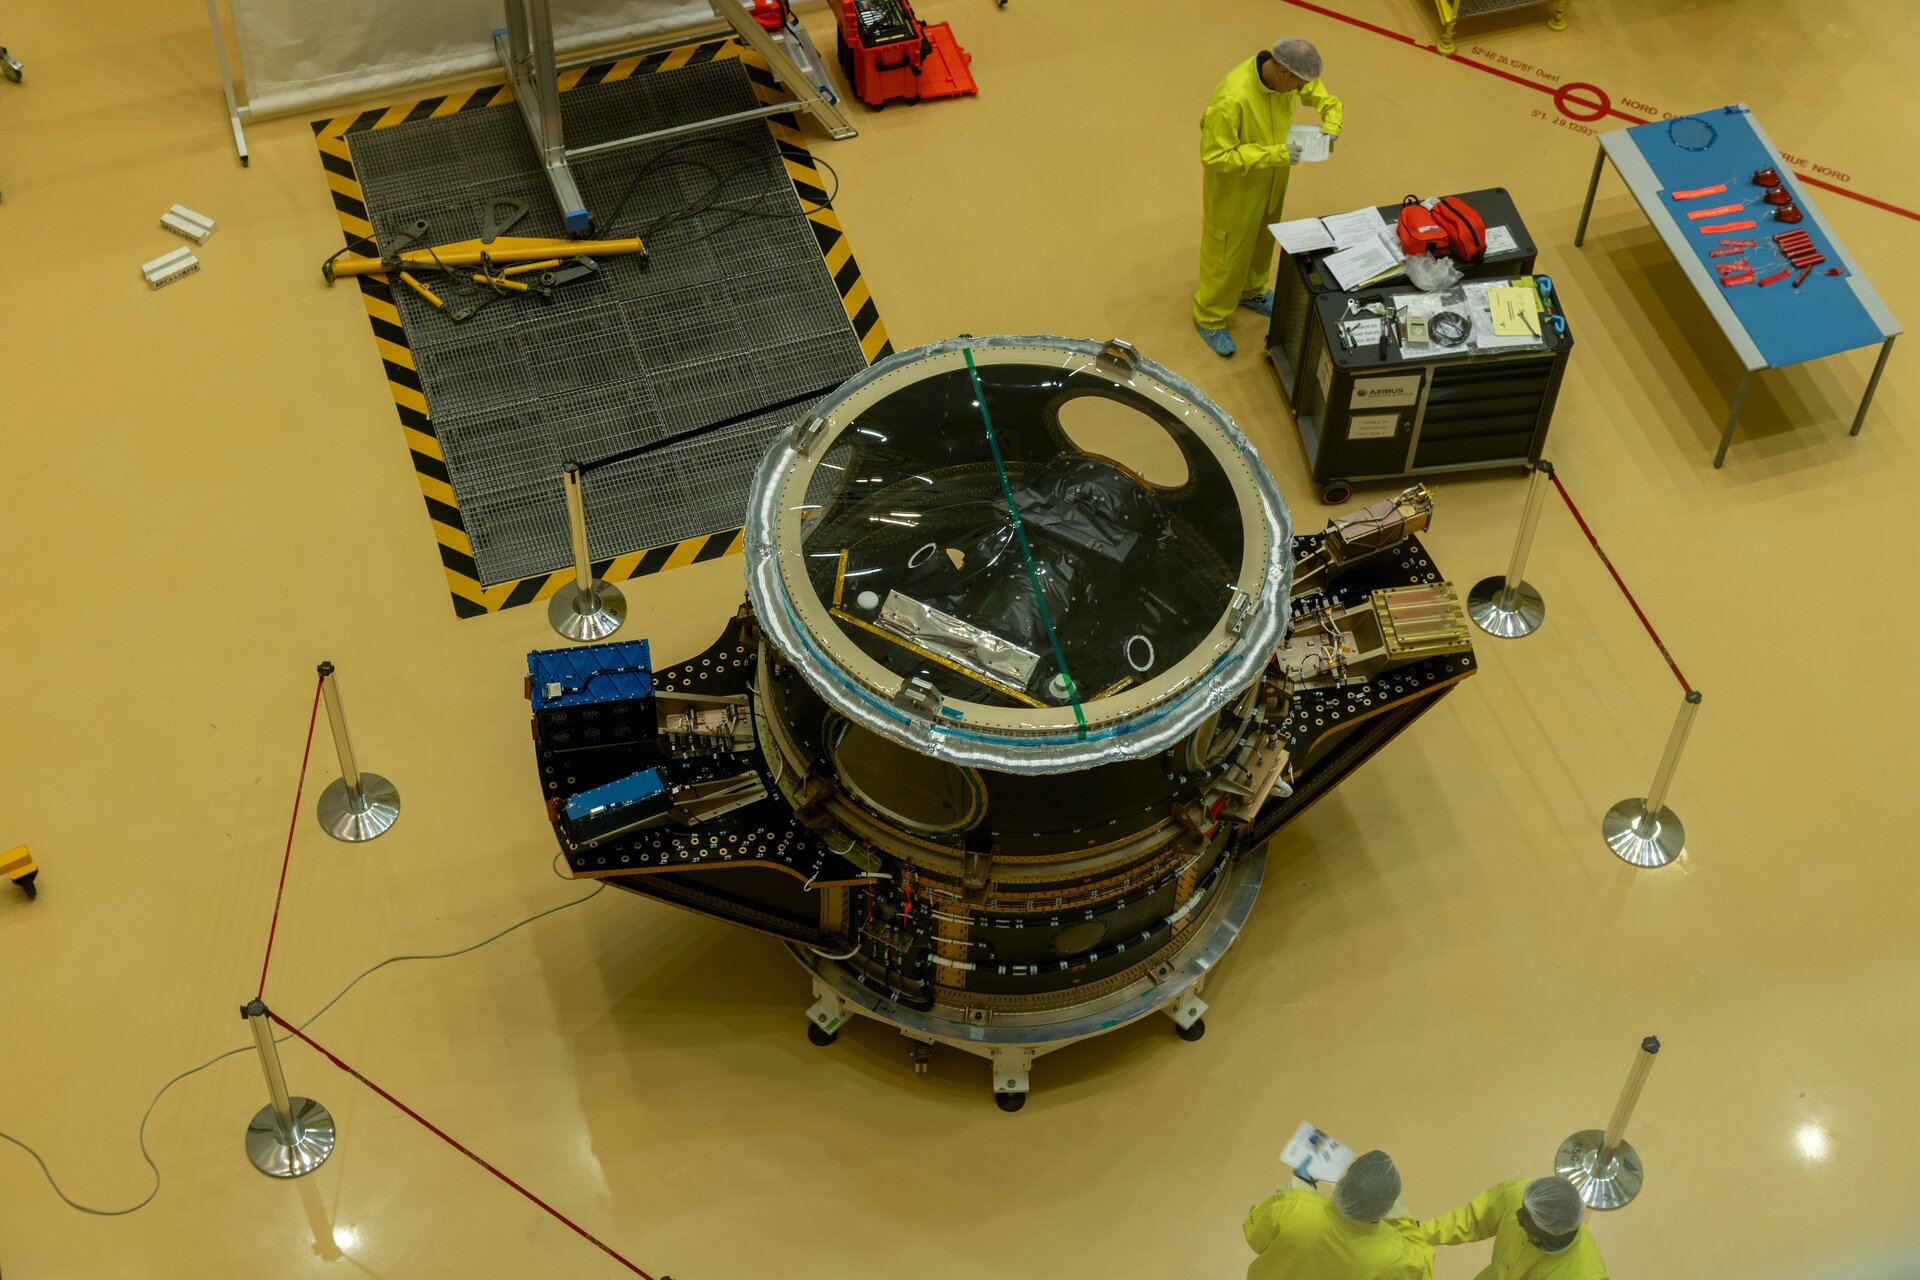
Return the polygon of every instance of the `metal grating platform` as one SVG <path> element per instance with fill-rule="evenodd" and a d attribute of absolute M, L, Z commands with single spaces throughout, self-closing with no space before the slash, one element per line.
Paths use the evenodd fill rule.
<path fill-rule="evenodd" d="M 527 296 L 493 304 L 459 325 L 404 288 L 393 291 L 483 584 L 503 583 L 567 567 L 568 548 L 558 472 L 566 459 L 584 466 L 592 552 L 597 560 L 734 527 L 740 523 L 753 473 L 767 444 L 821 395 L 866 366 L 865 357 L 772 136 L 763 124 L 751 123 L 666 144 L 616 151 L 573 166 L 595 216 L 609 218 L 636 174 L 645 174 L 603 236 L 644 234 L 652 262 L 605 258 L 598 278 L 560 289 L 551 305 Z M 349 134 L 348 141 L 372 226 L 382 243 L 423 217 L 433 244 L 479 236 L 490 198 L 513 199 L 529 207 L 512 236 L 559 236 L 562 222 L 516 109 L 511 103 Z M 561 97 L 573 146 L 749 108 L 757 102 L 744 66 L 729 59 L 574 89 Z M 475 285 L 446 297 L 456 308 L 485 294 Z M 697 203 L 703 212 L 669 222 Z"/>

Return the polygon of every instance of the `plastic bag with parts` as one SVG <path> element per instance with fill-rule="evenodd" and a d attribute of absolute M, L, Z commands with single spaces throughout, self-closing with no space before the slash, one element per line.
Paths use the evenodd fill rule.
<path fill-rule="evenodd" d="M 1464 277 L 1459 263 L 1450 257 L 1421 256 L 1405 258 L 1405 272 L 1415 287 L 1425 292 L 1436 292 L 1451 288 Z"/>

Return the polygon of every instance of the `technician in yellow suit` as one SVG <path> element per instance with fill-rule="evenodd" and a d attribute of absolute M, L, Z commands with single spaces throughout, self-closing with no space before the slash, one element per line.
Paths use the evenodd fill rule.
<path fill-rule="evenodd" d="M 1492 1187 L 1459 1210 L 1418 1224 L 1419 1234 L 1431 1245 L 1446 1245 L 1494 1238 L 1491 1262 L 1476 1280 L 1607 1280 L 1608 1272 L 1588 1229 L 1582 1223 L 1585 1209 L 1573 1184 L 1562 1176 L 1531 1180 L 1512 1180 Z"/>
<path fill-rule="evenodd" d="M 1242 1229 L 1248 1244 L 1259 1256 L 1248 1266 L 1248 1280 L 1431 1280 L 1431 1249 L 1419 1242 L 1411 1219 L 1386 1221 L 1400 1195 L 1400 1177 L 1390 1157 L 1376 1149 L 1356 1158 L 1329 1198 L 1303 1187 L 1281 1191 L 1252 1207 Z"/>
<path fill-rule="evenodd" d="M 1230 71 L 1214 90 L 1201 123 L 1201 155 L 1204 173 L 1200 283 L 1194 299 L 1193 320 L 1207 346 L 1224 357 L 1236 350 L 1225 324 L 1237 305 L 1271 316 L 1272 299 L 1268 284 L 1274 241 L 1266 226 L 1280 219 L 1292 159 L 1286 138 L 1297 103 L 1304 102 L 1319 112 L 1322 131 L 1337 137 L 1342 128 L 1343 106 L 1320 81 L 1322 58 L 1311 42 L 1289 36 Z"/>

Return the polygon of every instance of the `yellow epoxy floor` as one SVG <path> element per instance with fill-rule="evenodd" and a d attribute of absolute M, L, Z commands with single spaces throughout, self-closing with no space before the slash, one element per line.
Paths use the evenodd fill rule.
<path fill-rule="evenodd" d="M 1301 1118 L 1400 1158 L 1411 1208 L 1437 1214 L 1497 1179 L 1539 1173 L 1568 1131 L 1604 1123 L 1640 1035 L 1666 1042 L 1631 1134 L 1650 1167 L 1646 1193 L 1593 1228 L 1617 1276 L 1782 1276 L 1909 1238 L 1920 964 L 1912 737 L 1920 690 L 1911 658 L 1916 354 L 1897 346 L 1863 435 L 1847 438 L 1870 351 L 1763 376 L 1722 472 L 1709 459 L 1738 367 L 1617 177 L 1604 178 L 1585 250 L 1570 246 L 1594 144 L 1557 118 L 1552 97 L 1289 4 L 1216 0 L 1195 20 L 1148 0 L 924 0 L 973 53 L 980 98 L 856 116 L 861 139 L 816 147 L 842 174 L 841 214 L 897 346 L 973 331 L 1121 335 L 1209 389 L 1260 445 L 1307 528 L 1325 519 L 1249 315 L 1231 363 L 1207 353 L 1187 323 L 1199 191 L 1193 129 L 1210 87 L 1233 62 L 1289 30 L 1317 40 L 1350 123 L 1335 162 L 1295 177 L 1292 215 L 1497 183 L 1513 191 L 1578 337 L 1548 452 L 1706 702 L 1673 793 L 1692 846 L 1669 870 L 1632 871 L 1599 844 L 1599 813 L 1647 784 L 1679 691 L 1563 509 L 1549 504 L 1528 574 L 1550 601 L 1547 627 L 1525 642 L 1481 643 L 1482 671 L 1283 836 L 1255 919 L 1208 989 L 1210 1035 L 1189 1046 L 1157 1019 L 1039 1062 L 1024 1113 L 995 1111 L 979 1061 L 945 1053 L 918 1079 L 899 1035 L 857 1022 L 830 1051 L 806 1043 L 803 976 L 774 943 L 612 891 L 463 958 L 386 968 L 313 1026 L 316 1038 L 657 1276 L 1233 1277 L 1246 1265 L 1239 1218 L 1280 1180 L 1277 1149 Z M 252 169 L 234 164 L 197 4 L 11 7 L 0 36 L 28 65 L 25 85 L 0 84 L 0 239 L 12 256 L 0 321 L 5 664 L 0 664 L 0 848 L 27 841 L 44 869 L 37 903 L 0 886 L 0 1127 L 41 1149 L 71 1196 L 104 1208 L 132 1203 L 150 1186 L 133 1134 L 160 1083 L 246 1038 L 235 1008 L 255 991 L 317 660 L 337 662 L 363 765 L 398 781 L 406 807 L 395 831 L 367 847 L 328 841 L 310 808 L 334 770 L 322 730 L 298 824 L 268 998 L 296 1022 L 385 956 L 454 949 L 591 890 L 554 879 L 519 694 L 523 652 L 556 643 L 538 607 L 456 621 L 358 297 L 317 277 L 339 234 L 304 117 L 254 125 Z M 255 1064 L 235 1056 L 174 1088 L 148 1131 L 165 1183 L 152 1205 L 124 1219 L 85 1218 L 60 1205 L 23 1152 L 0 1144 L 0 1266 L 11 1276 L 618 1276 L 620 1268 L 300 1045 L 286 1048 L 288 1076 L 338 1117 L 340 1150 L 316 1176 L 282 1185 L 247 1166 L 240 1136 L 264 1094 Z M 1754 7 L 1575 0 L 1563 34 L 1526 15 L 1462 29 L 1461 53 L 1676 113 L 1746 99 L 1781 146 L 1878 201 L 1914 210 L 1915 14 L 1878 0 Z M 630 626 L 666 664 L 703 648 L 741 596 L 738 558 L 637 583 Z M 1523 488 L 1514 473 L 1443 481 L 1430 549 L 1461 585 L 1502 570 Z M 1920 222 L 1835 194 L 1820 207 L 1899 317 L 1913 321 Z M 134 268 L 178 243 L 152 224 L 175 201 L 220 220 L 199 276 L 150 295 Z M 1344 12 L 1431 42 L 1434 13 L 1416 0 L 1354 0 Z M 1441 1253 L 1440 1280 L 1475 1274 L 1483 1245 Z"/>

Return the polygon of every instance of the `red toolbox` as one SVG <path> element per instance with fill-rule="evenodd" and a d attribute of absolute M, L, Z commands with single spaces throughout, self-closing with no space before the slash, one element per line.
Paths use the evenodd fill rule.
<path fill-rule="evenodd" d="M 927 99 L 977 93 L 977 85 L 968 69 L 970 57 L 958 44 L 948 23 L 923 24 L 914 13 L 909 0 L 834 0 L 840 16 L 838 47 L 840 66 L 856 97 L 876 110 L 891 101 Z"/>

